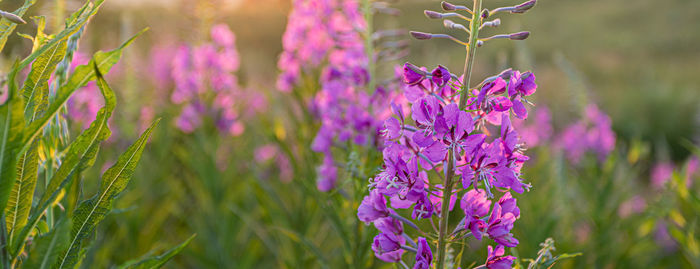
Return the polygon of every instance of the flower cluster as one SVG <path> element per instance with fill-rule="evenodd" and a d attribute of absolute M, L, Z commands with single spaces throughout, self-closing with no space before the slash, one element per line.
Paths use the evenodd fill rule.
<path fill-rule="evenodd" d="M 379 131 L 382 127 L 382 120 L 392 112 L 387 108 L 391 100 L 399 102 L 391 89 L 400 87 L 389 83 L 370 89 L 369 59 L 373 56 L 367 55 L 363 34 L 366 28 L 366 23 L 357 0 L 297 0 L 294 4 L 283 39 L 284 50 L 280 57 L 278 65 L 281 70 L 277 85 L 280 90 L 289 91 L 298 83 L 301 75 L 313 68 L 320 68 L 320 88 L 309 102 L 310 110 L 322 124 L 312 143 L 311 149 L 324 155 L 323 163 L 318 167 L 318 175 L 317 188 L 322 191 L 328 191 L 334 188 L 336 184 L 338 167 L 331 151 L 334 145 L 348 142 L 372 148 L 381 146 Z M 301 70 L 302 65 L 308 70 Z"/>
<path fill-rule="evenodd" d="M 183 104 L 182 109 L 175 123 L 178 128 L 184 132 L 189 133 L 193 131 L 201 125 L 204 119 L 211 119 L 218 129 L 231 135 L 239 135 L 243 130 L 243 125 L 239 120 L 238 112 L 235 108 L 235 102 L 241 93 L 235 73 L 239 67 L 239 56 L 235 44 L 235 35 L 229 30 L 228 26 L 222 24 L 213 26 L 210 33 L 212 41 L 198 46 L 182 45 L 175 51 L 170 64 L 170 77 L 173 81 L 174 89 L 170 96 L 171 101 L 176 104 Z"/>
<path fill-rule="evenodd" d="M 292 10 L 288 18 L 288 24 L 282 39 L 283 51 L 277 64 L 281 71 L 277 81 L 277 89 L 288 93 L 299 81 L 301 76 L 305 71 L 309 71 L 319 67 L 327 59 L 332 63 L 330 65 L 340 67 L 347 64 L 349 70 L 367 61 L 358 31 L 364 29 L 366 25 L 356 0 L 294 0 Z M 361 72 L 356 74 L 365 75 Z"/>
<path fill-rule="evenodd" d="M 612 129 L 612 122 L 609 116 L 603 112 L 594 104 L 589 104 L 585 109 L 584 118 L 567 127 L 559 137 L 558 143 L 559 147 L 563 148 L 568 159 L 573 163 L 578 163 L 586 152 L 590 151 L 596 154 L 599 160 L 604 160 L 614 148 L 616 139 L 615 134 Z"/>
<path fill-rule="evenodd" d="M 520 216 L 520 211 L 510 191 L 522 193 L 529 187 L 520 177 L 520 169 L 528 157 L 524 155 L 518 134 L 511 123 L 511 115 L 523 119 L 527 118 L 526 102 L 525 98 L 536 91 L 535 77 L 531 72 L 506 71 L 488 80 L 468 94 L 465 109 L 458 106 L 460 99 L 457 89 L 463 83 L 444 67 L 439 66 L 430 72 L 407 63 L 404 67 L 405 96 L 411 104 L 409 117 L 397 103 L 391 106 L 394 116 L 385 120 L 383 133 L 386 139 L 383 151 L 384 164 L 381 172 L 370 180 L 370 192 L 358 208 L 358 218 L 367 223 L 372 222 L 380 232 L 375 238 L 373 249 L 377 257 L 388 262 L 397 262 L 406 249 L 410 249 L 405 242 L 411 238 L 404 233 L 400 220 L 407 221 L 393 210 L 412 208 L 412 218 L 416 220 L 431 218 L 441 212 L 444 187 L 429 180 L 428 173 L 436 173 L 440 178 L 458 176 L 465 191 L 459 204 L 465 215 L 454 235 L 459 236 L 471 235 L 480 240 L 486 235 L 499 245 L 494 249 L 490 248 L 486 267 L 498 269 L 513 262 L 514 257 L 504 256 L 504 247 L 515 247 L 518 243 L 511 233 L 514 223 Z M 428 268 L 433 255 L 426 240 L 419 237 L 415 268 Z M 494 190 L 501 194 L 496 202 Z M 454 203 L 452 199 L 448 207 L 451 212 Z M 492 131 L 498 124 L 501 132 Z M 463 193 L 455 189 L 452 194 Z"/>

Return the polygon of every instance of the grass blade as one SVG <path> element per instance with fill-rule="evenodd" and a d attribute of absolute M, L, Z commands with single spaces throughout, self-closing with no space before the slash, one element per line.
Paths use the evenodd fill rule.
<path fill-rule="evenodd" d="M 130 261 L 125 264 L 120 266 L 119 269 L 145 269 L 160 268 L 171 259 L 176 255 L 180 253 L 190 242 L 197 234 L 194 234 L 188 238 L 188 239 L 158 256 L 151 256 L 145 257 L 139 260 Z"/>

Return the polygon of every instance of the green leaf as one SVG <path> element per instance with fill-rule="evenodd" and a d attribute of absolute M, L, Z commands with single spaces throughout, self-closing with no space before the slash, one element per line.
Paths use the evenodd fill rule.
<path fill-rule="evenodd" d="M 19 157 L 19 162 L 17 168 L 17 180 L 14 184 L 5 210 L 6 214 L 6 223 L 8 227 L 9 234 L 9 238 L 13 238 L 16 233 L 26 224 L 32 204 L 33 196 L 36 185 L 38 174 L 38 147 L 39 141 L 35 139 L 32 143 L 32 146 Z M 25 102 L 24 111 L 25 120 L 30 123 L 43 114 L 48 104 L 48 81 L 55 68 L 64 56 L 66 49 L 66 42 L 60 42 L 40 56 L 35 60 L 22 90 Z M 37 40 L 40 40 L 41 29 L 39 29 L 37 35 Z"/>
<path fill-rule="evenodd" d="M 66 54 L 66 41 L 56 43 L 56 44 L 41 55 L 33 62 L 31 70 L 23 85 L 22 92 L 25 99 L 25 106 L 24 111 L 26 120 L 30 122 L 42 114 L 48 104 L 48 90 L 49 88 L 48 81 L 56 67 Z"/>
<path fill-rule="evenodd" d="M 93 65 L 97 65 L 101 73 L 105 74 L 110 70 L 113 65 L 117 63 L 121 56 L 123 49 L 132 43 L 132 41 L 147 29 L 145 29 L 140 32 L 124 43 L 117 49 L 107 52 L 97 51 L 89 63 L 85 65 L 78 66 L 65 84 L 58 89 L 55 100 L 50 105 L 43 117 L 39 118 L 27 127 L 24 138 L 22 147 L 23 151 L 27 148 L 30 142 L 40 133 L 43 128 L 60 110 L 74 92 L 79 88 L 84 86 L 90 81 L 96 78 L 96 74 Z"/>
<path fill-rule="evenodd" d="M 3 49 L 9 37 L 17 26 L 17 24 L 13 22 L 8 19 L 3 17 L 0 21 L 0 52 Z M 25 0 L 24 5 L 12 13 L 20 17 L 22 17 L 25 13 L 32 5 L 36 3 L 37 0 Z"/>
<path fill-rule="evenodd" d="M 51 268 L 58 258 L 59 254 L 67 248 L 70 232 L 71 225 L 69 219 L 59 221 L 50 232 L 41 236 L 32 244 L 32 248 L 29 253 L 28 260 L 23 264 L 23 268 L 29 268 L 46 269 Z"/>
<path fill-rule="evenodd" d="M 4 209 L 8 200 L 16 178 L 18 154 L 21 147 L 22 133 L 25 124 L 22 110 L 23 106 L 23 100 L 18 94 L 18 89 L 12 82 L 8 86 L 7 100 L 4 104 L 0 106 L 0 208 Z M 15 72 L 9 73 L 9 79 L 14 79 Z M 18 67 L 16 62 L 13 68 Z"/>
<path fill-rule="evenodd" d="M 141 136 L 137 141 L 128 148 L 126 152 L 119 157 L 116 163 L 103 174 L 99 191 L 96 195 L 91 198 L 80 203 L 74 213 L 73 218 L 73 227 L 71 233 L 70 243 L 67 251 L 60 257 L 56 267 L 61 268 L 72 268 L 81 261 L 79 256 L 83 242 L 112 208 L 112 202 L 125 188 L 134 172 L 135 169 L 150 135 L 160 120 L 156 120 Z M 102 84 L 102 79 L 98 78 L 98 84 Z"/>
<path fill-rule="evenodd" d="M 160 268 L 171 259 L 185 248 L 196 235 L 195 233 L 183 242 L 158 256 L 150 256 L 144 257 L 139 260 L 133 260 L 126 263 L 118 267 L 120 269 L 145 269 Z"/>
<path fill-rule="evenodd" d="M 37 207 L 33 211 L 26 227 L 16 237 L 11 238 L 13 254 L 18 255 L 25 240 L 33 228 L 37 224 L 45 210 L 54 203 L 60 192 L 72 179 L 71 175 L 77 174 L 89 167 L 94 163 L 101 142 L 106 140 L 111 134 L 107 124 L 108 120 L 111 116 L 116 105 L 116 98 L 113 91 L 104 83 L 98 84 L 105 100 L 105 106 L 99 110 L 95 120 L 91 124 L 89 128 L 85 130 L 68 146 L 65 157 L 61 165 L 53 176 L 41 197 Z M 96 52 L 88 65 L 82 65 L 77 68 L 66 85 L 70 85 L 71 81 L 75 81 L 79 78 L 86 80 L 83 85 L 87 83 L 87 78 L 91 79 L 96 77 L 95 66 L 99 68 L 100 74 L 110 69 L 119 59 L 123 49 L 133 41 L 138 34 L 117 49 L 107 52 Z M 55 115 L 61 107 L 56 103 L 65 103 L 71 93 L 80 87 L 73 87 L 69 90 L 64 86 L 62 102 L 55 101 L 48 110 L 53 112 L 45 113 L 43 117 L 34 122 L 33 127 L 39 121 L 44 121 L 42 128 L 51 119 L 50 114 Z M 86 68 L 92 67 L 92 71 L 88 72 Z M 39 132 L 40 128 L 33 130 Z"/>
<path fill-rule="evenodd" d="M 17 166 L 17 173 L 16 180 L 10 193 L 7 205 L 5 209 L 7 230 L 9 231 L 9 238 L 11 238 L 21 229 L 26 225 L 32 203 L 35 188 L 38 176 L 38 149 L 39 141 L 34 141 L 31 148 L 20 157 Z"/>

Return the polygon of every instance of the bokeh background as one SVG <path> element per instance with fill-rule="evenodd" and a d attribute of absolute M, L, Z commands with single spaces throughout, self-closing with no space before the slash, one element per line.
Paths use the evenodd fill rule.
<path fill-rule="evenodd" d="M 228 268 L 317 267 L 320 254 L 328 259 L 334 268 L 344 267 L 344 259 L 338 250 L 341 240 L 322 207 L 294 182 L 315 179 L 314 169 L 295 163 L 291 173 L 277 166 L 281 161 L 273 157 L 252 161 L 260 148 L 290 137 L 298 137 L 299 148 L 307 147 L 317 125 L 296 128 L 285 109 L 291 97 L 276 90 L 278 56 L 282 50 L 281 39 L 292 3 L 279 0 L 147 0 L 108 1 L 86 30 L 78 50 L 88 55 L 98 50 L 112 49 L 145 26 L 151 29 L 127 49 L 116 70 L 106 77 L 120 98 L 112 125 L 116 131 L 94 168 L 84 175 L 83 189 L 95 189 L 99 172 L 141 132 L 145 116 L 161 116 L 164 122 L 154 136 L 129 187 L 95 235 L 97 239 L 87 256 L 94 268 L 105 268 L 183 240 L 193 233 L 198 233 L 193 243 L 168 266 L 174 268 Z M 526 16 L 507 16 L 500 28 L 488 32 L 531 31 L 530 39 L 520 42 L 491 42 L 479 49 L 474 76 L 480 79 L 510 66 L 537 74 L 538 89 L 534 103 L 551 111 L 554 136 L 531 149 L 534 157 L 524 173 L 534 186 L 530 193 L 518 197 L 523 216 L 516 224 L 516 235 L 522 244 L 516 248 L 520 257 L 535 257 L 540 243 L 552 236 L 559 252 L 584 254 L 556 266 L 580 268 L 654 267 L 689 268 L 700 267 L 699 222 L 697 172 L 687 187 L 676 186 L 692 168 L 693 146 L 700 143 L 700 0 L 588 0 L 541 0 Z M 241 134 L 229 135 L 207 125 L 189 134 L 174 126 L 181 107 L 170 102 L 154 70 L 169 63 L 169 58 L 154 58 L 160 51 L 183 45 L 195 46 L 210 42 L 209 30 L 216 24 L 226 24 L 235 35 L 240 67 L 234 72 L 240 89 L 265 100 L 247 121 Z M 553 149 L 557 134 L 581 117 L 586 104 L 595 104 L 611 117 L 617 148 L 603 161 L 591 156 L 575 164 Z M 391 75 L 394 65 L 407 61 L 424 66 L 442 64 L 457 74 L 463 67 L 464 49 L 444 40 L 425 42 L 408 39 L 409 55 L 395 62 L 382 64 L 379 71 Z M 432 32 L 443 31 L 442 23 L 424 18 L 423 9 L 439 10 L 439 1 L 400 0 L 388 4 L 401 12 L 395 16 L 377 15 L 376 27 Z M 55 0 L 38 2 L 28 15 L 45 14 L 50 29 L 83 3 L 70 0 Z M 0 64 L 8 67 L 16 55 L 27 55 L 32 43 L 14 35 L 9 41 Z M 486 245 L 472 244 L 467 259 L 481 265 Z M 0 3 L 0 10 L 14 10 L 21 2 L 7 0 Z M 485 8 L 516 4 L 512 1 L 485 1 Z M 652 185 L 655 170 L 667 183 L 664 188 Z M 18 26 L 18 32 L 33 33 L 35 25 Z M 346 204 L 345 217 L 353 218 L 352 204 Z M 378 261 L 370 261 L 365 266 L 390 267 Z M 143 107 L 158 107 L 151 114 L 144 114 Z M 299 162 L 320 162 L 318 155 Z M 252 99 L 243 101 L 243 107 L 254 107 Z M 369 250 L 365 259 L 373 260 Z"/>

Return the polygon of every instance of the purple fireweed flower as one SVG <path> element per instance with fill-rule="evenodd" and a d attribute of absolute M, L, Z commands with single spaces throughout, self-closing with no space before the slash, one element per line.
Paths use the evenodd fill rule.
<path fill-rule="evenodd" d="M 185 44 L 181 45 L 175 50 L 169 46 L 153 56 L 153 61 L 158 61 L 158 66 L 151 68 L 156 71 L 156 84 L 161 88 L 173 84 L 173 89 L 170 95 L 170 101 L 181 106 L 181 110 L 175 121 L 175 126 L 186 133 L 191 133 L 204 122 L 212 122 L 222 133 L 234 136 L 240 135 L 244 129 L 239 111 L 239 106 L 246 103 L 251 95 L 242 93 L 238 85 L 238 79 L 235 74 L 240 66 L 239 57 L 235 43 L 235 36 L 225 24 L 213 26 L 210 33 L 212 41 L 196 46 Z"/>
<path fill-rule="evenodd" d="M 425 238 L 419 237 L 417 241 L 418 246 L 414 264 L 413 269 L 429 269 L 432 262 L 433 256 L 432 252 L 428 243 Z"/>
<path fill-rule="evenodd" d="M 523 192 L 526 185 L 521 182 L 517 174 L 519 167 L 515 166 L 511 166 L 511 164 L 506 156 L 506 151 L 498 140 L 487 145 L 485 142 L 480 149 L 476 149 L 470 163 L 461 168 L 461 175 L 463 186 L 466 188 L 473 184 L 475 188 L 479 181 L 484 182 L 486 190 L 490 193 L 490 186 L 505 188 L 509 188 L 519 193 Z"/>
<path fill-rule="evenodd" d="M 512 108 L 514 113 L 517 117 L 522 119 L 527 118 L 528 113 L 523 103 L 521 98 L 528 96 L 532 94 L 536 91 L 537 86 L 535 83 L 535 76 L 531 72 L 527 72 L 522 74 L 518 71 L 512 71 L 508 87 L 508 94 L 512 102 Z"/>
<path fill-rule="evenodd" d="M 500 244 L 509 247 L 514 247 L 518 245 L 518 240 L 513 237 L 511 231 L 514 223 L 517 218 L 514 213 L 503 210 L 500 203 L 495 203 L 491 214 L 488 221 L 488 226 L 486 232 L 491 239 Z M 519 215 L 519 209 L 518 212 Z"/>
<path fill-rule="evenodd" d="M 398 262 L 401 258 L 404 251 L 401 246 L 405 244 L 405 238 L 399 235 L 392 233 L 381 233 L 374 237 L 372 246 L 372 250 L 375 252 L 375 256 L 381 260 L 388 262 Z"/>
<path fill-rule="evenodd" d="M 371 211 L 369 195 L 358 209 L 358 217 L 364 221 L 381 221 L 383 235 L 397 232 L 385 226 L 390 217 L 384 217 L 393 209 L 412 209 L 412 218 L 418 220 L 441 214 L 444 192 L 441 184 L 432 184 L 427 175 L 430 170 L 447 176 L 447 161 L 455 161 L 452 174 L 462 176 L 462 187 L 467 190 L 460 203 L 460 207 L 465 212 L 464 229 L 480 240 L 485 234 L 499 244 L 499 249 L 490 253 L 489 265 L 494 267 L 512 263 L 512 256 L 503 257 L 504 246 L 512 247 L 518 244 L 511 231 L 515 222 L 520 216 L 520 211 L 509 190 L 521 193 L 529 186 L 520 179 L 522 166 L 527 159 L 519 133 L 511 122 L 511 114 L 524 118 L 522 111 L 512 110 L 515 102 L 523 103 L 522 98 L 535 93 L 534 75 L 527 73 L 506 72 L 487 83 L 480 89 L 474 89 L 467 102 L 467 109 L 459 109 L 459 95 L 452 88 L 459 88 L 461 81 L 452 79 L 453 75 L 443 67 L 439 66 L 429 73 L 426 68 L 417 67 L 407 63 L 403 68 L 403 95 L 410 104 L 409 110 L 404 110 L 401 105 L 391 104 L 392 115 L 387 115 L 381 123 L 383 139 L 383 163 L 381 171 L 370 180 L 370 195 L 380 195 L 386 209 Z M 421 250 L 429 248 L 426 241 L 423 247 L 419 239 L 416 268 L 429 268 L 431 259 Z M 456 197 L 463 189 L 455 189 L 447 210 L 452 211 Z M 504 193 L 499 200 L 493 200 L 492 188 Z M 494 125 L 500 126 L 500 132 L 490 132 Z M 454 160 L 447 160 L 449 150 L 454 153 Z"/>
<path fill-rule="evenodd" d="M 450 80 L 451 78 L 451 74 L 445 67 L 441 66 L 436 67 L 431 73 L 432 78 L 431 78 L 433 83 L 435 83 L 437 87 L 442 87 L 446 85 Z"/>
<path fill-rule="evenodd" d="M 423 193 L 421 197 L 417 200 L 412 214 L 412 218 L 420 220 L 421 219 L 427 218 L 431 217 L 434 213 L 433 206 L 431 202 L 425 193 Z"/>
<path fill-rule="evenodd" d="M 322 191 L 328 191 L 332 189 L 335 185 L 337 178 L 337 167 L 336 169 L 333 159 L 329 156 L 325 156 L 324 160 L 322 165 L 318 167 L 317 173 L 319 177 L 317 181 L 317 188 Z"/>
<path fill-rule="evenodd" d="M 607 155 L 614 149 L 615 143 L 615 135 L 612 129 L 612 123 L 610 117 L 608 116 L 598 109 L 596 105 L 591 104 L 586 107 L 585 116 L 592 123 L 592 127 L 586 135 L 586 139 L 591 150 L 597 154 L 600 160 L 604 160 Z"/>
<path fill-rule="evenodd" d="M 671 179 L 673 173 L 674 167 L 673 163 L 667 162 L 659 162 L 652 167 L 651 172 L 651 183 L 655 188 L 659 188 L 663 187 L 665 183 Z"/>
<path fill-rule="evenodd" d="M 512 256 L 505 256 L 505 249 L 503 245 L 497 245 L 495 249 L 488 245 L 488 253 L 487 260 L 485 266 L 489 269 L 510 269 L 512 266 L 512 264 L 516 258 Z"/>
<path fill-rule="evenodd" d="M 409 63 L 405 63 L 403 69 L 403 82 L 408 85 L 415 85 L 419 83 L 425 78 L 425 74 L 420 74 L 414 70 L 419 68 Z"/>
<path fill-rule="evenodd" d="M 611 119 L 593 104 L 589 104 L 586 108 L 583 119 L 580 120 L 567 127 L 560 136 L 556 144 L 565 151 L 566 157 L 575 164 L 579 162 L 586 152 L 591 152 L 595 153 L 600 161 L 604 160 L 614 148 L 616 139 L 615 134 L 612 129 Z"/>
<path fill-rule="evenodd" d="M 364 222 L 372 222 L 380 218 L 388 217 L 391 212 L 387 209 L 385 197 L 376 189 L 375 189 L 371 191 L 369 195 L 364 197 L 364 198 L 358 209 L 357 215 L 360 220 Z"/>
<path fill-rule="evenodd" d="M 618 209 L 618 214 L 621 218 L 625 218 L 631 215 L 643 212 L 646 208 L 647 204 L 645 198 L 640 195 L 636 195 L 622 203 Z"/>
<path fill-rule="evenodd" d="M 381 232 L 384 233 L 392 233 L 397 235 L 401 235 L 403 232 L 403 223 L 400 221 L 392 217 L 385 217 L 377 219 L 373 222 L 375 227 Z"/>
<path fill-rule="evenodd" d="M 480 241 L 482 237 L 482 234 L 485 230 L 486 226 L 486 222 L 481 219 L 487 215 L 489 211 L 491 203 L 487 196 L 485 191 L 480 191 L 476 189 L 471 189 L 462 198 L 460 205 L 465 215 L 465 229 L 470 230 L 475 237 Z"/>

